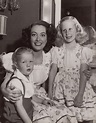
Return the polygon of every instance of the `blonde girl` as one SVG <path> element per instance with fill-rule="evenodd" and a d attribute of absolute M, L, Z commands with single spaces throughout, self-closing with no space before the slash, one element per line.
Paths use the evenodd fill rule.
<path fill-rule="evenodd" d="M 77 43 L 76 38 L 77 35 L 82 34 L 83 34 L 83 29 L 82 27 L 75 17 L 71 16 L 66 16 L 68 17 L 64 17 L 60 22 L 60 29 L 62 36 L 64 40 L 64 44 L 59 48 L 55 47 L 54 49 L 52 62 L 52 66 L 51 71 L 49 77 L 49 97 L 52 98 L 56 99 L 60 102 L 58 103 L 65 104 L 66 102 L 67 107 L 71 110 L 76 117 L 78 121 L 78 122 L 87 123 L 92 123 L 95 117 L 95 113 L 96 113 L 94 108 L 95 100 L 94 101 L 95 94 L 90 84 L 87 80 L 87 78 L 84 73 L 84 71 L 88 69 L 88 64 L 89 64 L 92 52 L 91 49 L 87 48 L 88 47 L 83 47 Z M 57 72 L 58 69 L 58 74 Z M 53 93 L 52 91 L 53 89 Z"/>

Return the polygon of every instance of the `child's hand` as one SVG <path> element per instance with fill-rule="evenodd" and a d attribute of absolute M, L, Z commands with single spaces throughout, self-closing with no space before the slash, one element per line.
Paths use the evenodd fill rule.
<path fill-rule="evenodd" d="M 92 85 L 91 85 L 93 89 L 93 90 L 96 94 L 96 86 Z"/>
<path fill-rule="evenodd" d="M 49 100 L 45 99 L 45 101 L 44 99 L 42 103 L 47 106 L 50 106 L 48 105 L 53 106 L 56 104 L 51 100 Z"/>
<path fill-rule="evenodd" d="M 83 96 L 79 94 L 78 93 L 74 100 L 74 106 L 78 107 L 82 107 L 81 106 L 83 102 Z"/>
<path fill-rule="evenodd" d="M 53 101 L 54 100 L 58 102 L 60 102 L 58 101 L 60 100 L 55 97 L 53 97 Z"/>

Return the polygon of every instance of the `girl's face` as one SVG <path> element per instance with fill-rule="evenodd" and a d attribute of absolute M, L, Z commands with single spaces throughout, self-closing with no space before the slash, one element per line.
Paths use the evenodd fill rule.
<path fill-rule="evenodd" d="M 43 50 L 43 49 L 45 46 L 47 42 L 47 38 L 46 29 L 44 26 L 40 25 L 36 25 L 32 27 L 31 32 L 31 42 L 32 48 L 36 51 L 38 51 Z"/>
<path fill-rule="evenodd" d="M 61 27 L 62 35 L 67 43 L 70 43 L 75 40 L 76 36 L 76 27 L 73 21 L 69 20 L 66 20 L 62 22 L 61 25 L 62 29 Z"/>
<path fill-rule="evenodd" d="M 21 73 L 27 77 L 29 76 L 33 69 L 33 55 L 32 54 L 28 52 L 25 52 L 21 54 L 21 55 L 17 57 L 17 64 L 16 62 L 17 69 L 19 69 Z"/>

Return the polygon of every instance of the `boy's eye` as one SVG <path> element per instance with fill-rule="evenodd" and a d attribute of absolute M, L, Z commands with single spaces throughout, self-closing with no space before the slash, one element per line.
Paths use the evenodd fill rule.
<path fill-rule="evenodd" d="M 33 61 L 29 61 L 32 63 L 33 63 Z"/>
<path fill-rule="evenodd" d="M 21 63 L 25 63 L 25 61 L 21 61 Z"/>

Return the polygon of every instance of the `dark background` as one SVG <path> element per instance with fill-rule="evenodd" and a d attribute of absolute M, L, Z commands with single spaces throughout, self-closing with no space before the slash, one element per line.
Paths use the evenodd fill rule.
<path fill-rule="evenodd" d="M 87 26 L 89 25 L 94 27 L 96 30 L 96 0 L 61 0 L 61 18 L 67 15 L 67 12 L 70 12 L 70 16 L 71 15 L 75 16 L 82 25 Z"/>
<path fill-rule="evenodd" d="M 40 0 L 17 0 L 19 1 L 20 9 L 17 10 L 12 12 L 12 16 L 9 10 L 7 8 L 4 12 L 0 11 L 1 16 L 2 15 L 6 15 L 8 17 L 7 22 L 7 35 L 2 37 L 4 38 L 2 39 L 0 39 L 0 53 L 4 52 L 8 52 L 9 48 L 11 51 L 10 46 L 10 45 L 14 44 L 14 42 L 20 38 L 22 33 L 22 29 L 25 28 L 35 21 L 39 20 L 39 16 L 40 16 L 39 14 L 40 10 L 39 12 L 40 8 Z"/>

